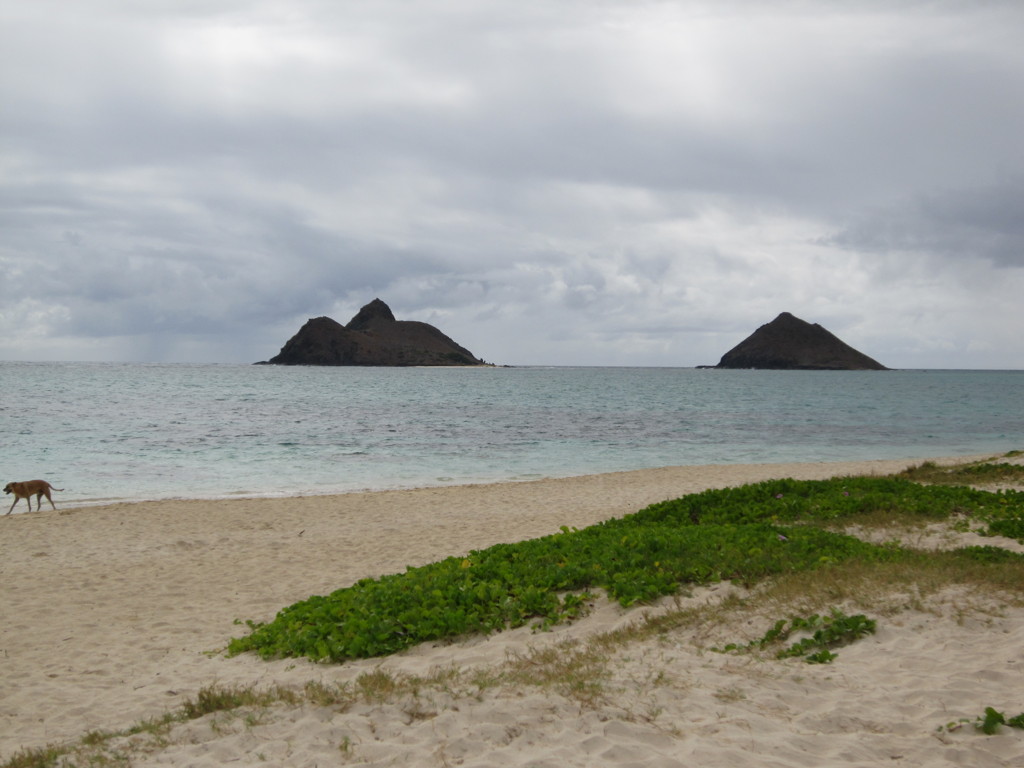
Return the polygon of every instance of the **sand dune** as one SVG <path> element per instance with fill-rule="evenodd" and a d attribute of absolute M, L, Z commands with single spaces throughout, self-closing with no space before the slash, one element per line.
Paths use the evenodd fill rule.
<path fill-rule="evenodd" d="M 346 709 L 313 705 L 275 706 L 254 716 L 208 717 L 175 727 L 164 748 L 137 756 L 134 765 L 313 765 L 622 766 L 1023 765 L 1024 733 L 1013 728 L 982 738 L 971 729 L 940 730 L 940 725 L 979 715 L 989 705 L 1024 712 L 1024 610 L 1010 606 L 963 616 L 956 593 L 936 596 L 928 609 L 903 611 L 871 637 L 842 651 L 842 664 L 819 666 L 702 652 L 708 633 L 755 633 L 766 628 L 736 616 L 734 625 L 683 629 L 615 651 L 609 664 L 613 697 L 587 702 L 554 689 L 500 684 L 480 691 L 465 681 L 468 670 L 495 668 L 544 644 L 570 642 L 637 620 L 638 612 L 602 604 L 587 620 L 543 634 L 522 629 L 448 646 L 419 648 L 393 657 L 339 665 L 317 665 L 295 660 L 263 662 L 250 655 L 228 658 L 219 652 L 230 637 L 244 633 L 236 619 L 268 620 L 285 605 L 353 582 L 502 542 L 546 535 L 565 525 L 580 527 L 693 491 L 783 476 L 809 479 L 894 470 L 915 462 L 883 461 L 831 464 L 682 467 L 533 482 L 282 499 L 158 502 L 36 512 L 0 518 L 0 758 L 23 748 L 77 739 L 90 730 L 114 730 L 165 713 L 210 684 L 302 687 L 307 681 L 345 682 L 371 670 L 422 676 L 447 667 L 462 671 L 461 682 L 391 702 L 358 702 Z M 686 598 L 694 605 L 712 604 L 734 588 L 722 584 Z"/>

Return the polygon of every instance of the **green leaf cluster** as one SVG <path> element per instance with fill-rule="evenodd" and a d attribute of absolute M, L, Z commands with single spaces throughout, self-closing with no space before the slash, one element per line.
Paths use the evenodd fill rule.
<path fill-rule="evenodd" d="M 318 661 L 333 661 L 390 654 L 419 643 L 521 626 L 535 619 L 544 626 L 583 614 L 593 591 L 601 589 L 625 606 L 675 593 L 682 585 L 710 583 L 730 579 L 749 584 L 775 574 L 821 568 L 853 558 L 880 560 L 897 556 L 896 549 L 876 546 L 816 526 L 846 517 L 885 509 L 936 518 L 958 513 L 979 516 L 996 506 L 1005 518 L 1024 512 L 1024 494 L 1001 495 L 954 487 L 922 486 L 897 478 L 847 478 L 824 481 L 780 480 L 700 493 L 650 506 L 634 514 L 579 530 L 563 528 L 559 534 L 512 544 L 503 544 L 376 579 L 365 579 L 325 596 L 316 596 L 283 609 L 271 623 L 250 625 L 250 635 L 230 641 L 229 653 L 255 651 L 263 657 L 305 656 Z"/>
<path fill-rule="evenodd" d="M 1002 712 L 990 707 L 986 707 L 983 715 L 972 720 L 965 718 L 940 726 L 939 730 L 954 731 L 966 724 L 970 724 L 987 735 L 995 735 L 1003 725 L 1024 730 L 1024 712 L 1012 717 L 1008 717 Z"/>
<path fill-rule="evenodd" d="M 984 522 L 1003 519 L 1024 520 L 1024 493 L 1016 491 L 989 492 L 962 486 L 922 485 L 900 477 L 856 477 L 822 481 L 774 480 L 722 491 L 711 490 L 656 504 L 638 513 L 649 519 L 672 519 L 694 523 L 740 523 L 769 520 L 783 524 L 804 523 L 827 523 L 853 517 L 885 512 L 939 520 L 958 514 L 968 515 Z"/>
<path fill-rule="evenodd" d="M 992 735 L 996 733 L 1001 725 L 1017 728 L 1024 729 L 1024 713 L 1008 718 L 1001 712 L 991 707 L 986 707 L 984 716 L 976 721 L 976 727 L 988 735 Z"/>
<path fill-rule="evenodd" d="M 562 533 L 516 544 L 504 544 L 377 579 L 366 579 L 326 596 L 315 596 L 282 610 L 272 623 L 254 627 L 250 636 L 231 641 L 230 652 L 254 650 L 264 657 L 301 656 L 332 661 L 389 654 L 418 643 L 520 626 L 535 618 L 550 624 L 582 614 L 591 591 L 599 587 L 626 606 L 676 592 L 681 585 L 735 579 L 750 582 L 775 573 L 816 567 L 853 556 L 872 556 L 875 548 L 851 537 L 807 527 L 781 533 L 777 527 L 766 524 L 689 526 L 633 520 Z"/>
<path fill-rule="evenodd" d="M 694 523 L 739 523 L 764 519 L 783 524 L 805 523 L 824 524 L 880 513 L 890 513 L 930 520 L 943 520 L 953 516 L 964 516 L 982 526 L 978 531 L 985 535 L 1001 535 L 1024 543 L 1024 492 L 1012 490 L 986 491 L 960 485 L 922 485 L 903 476 L 840 478 L 825 481 L 803 481 L 779 479 L 728 490 L 728 504 L 722 504 L 721 491 L 711 490 L 652 505 L 639 513 L 650 518 L 674 519 Z"/>
<path fill-rule="evenodd" d="M 808 663 L 829 663 L 838 657 L 831 649 L 848 645 L 861 637 L 876 632 L 876 621 L 861 614 L 848 616 L 835 608 L 828 616 L 815 614 L 805 617 L 794 616 L 788 620 L 779 620 L 760 639 L 744 645 L 730 644 L 721 649 L 713 649 L 722 652 L 741 652 L 753 649 L 763 649 L 783 643 L 795 633 L 803 631 L 814 633 L 775 653 L 777 658 L 804 657 Z"/>

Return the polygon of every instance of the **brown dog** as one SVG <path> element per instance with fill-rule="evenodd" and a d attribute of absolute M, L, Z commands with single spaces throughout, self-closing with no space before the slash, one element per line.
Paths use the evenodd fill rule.
<path fill-rule="evenodd" d="M 33 480 L 22 482 L 9 482 L 4 488 L 4 494 L 13 494 L 15 498 L 10 509 L 5 516 L 11 514 L 18 500 L 25 497 L 31 513 L 31 498 L 34 494 L 37 499 L 37 511 L 41 510 L 41 498 L 45 495 L 52 507 L 56 509 L 51 496 L 51 490 L 61 491 L 65 490 L 55 488 L 47 482 L 42 480 Z"/>

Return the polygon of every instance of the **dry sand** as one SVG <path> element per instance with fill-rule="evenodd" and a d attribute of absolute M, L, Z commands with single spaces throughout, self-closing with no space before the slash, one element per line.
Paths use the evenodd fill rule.
<path fill-rule="evenodd" d="M 564 642 L 635 620 L 637 613 L 604 604 L 585 621 L 547 633 L 532 633 L 526 628 L 453 645 L 420 648 L 392 657 L 340 665 L 316 665 L 294 660 L 263 662 L 249 654 L 229 659 L 219 652 L 229 638 L 245 633 L 236 619 L 268 620 L 283 606 L 354 582 L 498 543 L 551 534 L 564 525 L 581 527 L 694 491 L 784 476 L 807 479 L 896 471 L 917 461 L 682 467 L 531 482 L 281 499 L 153 502 L 17 514 L 0 520 L 0 760 L 23 748 L 77 740 L 90 730 L 116 730 L 172 710 L 210 683 L 301 686 L 308 681 L 343 682 L 378 668 L 421 676 L 444 666 L 490 668 L 537 645 Z M 243 765 L 318 766 L 349 764 L 428 766 L 816 766 L 1017 766 L 1024 765 L 1024 732 L 1012 728 L 984 737 L 972 729 L 940 730 L 941 726 L 995 707 L 1011 715 L 1024 711 L 1024 609 L 1006 606 L 964 618 L 951 595 L 930 612 L 908 610 L 883 623 L 877 634 L 843 650 L 840 663 L 820 666 L 701 652 L 691 631 L 631 645 L 613 659 L 610 700 L 589 704 L 537 686 L 498 686 L 474 695 L 426 689 L 413 699 L 349 707 L 279 706 L 253 715 L 211 716 L 175 727 L 162 749 L 135 756 L 133 764 L 186 766 Z M 717 600 L 733 587 L 723 584 L 688 598 L 696 604 Z"/>

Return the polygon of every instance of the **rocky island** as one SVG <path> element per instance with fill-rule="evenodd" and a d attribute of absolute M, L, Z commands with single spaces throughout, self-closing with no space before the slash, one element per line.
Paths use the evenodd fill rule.
<path fill-rule="evenodd" d="M 804 321 L 787 312 L 783 312 L 773 321 L 760 327 L 751 335 L 724 355 L 715 368 L 726 369 L 754 368 L 760 369 L 805 370 L 889 370 L 884 366 L 848 345 L 821 326 Z"/>
<path fill-rule="evenodd" d="M 346 326 L 328 317 L 311 318 L 284 346 L 279 354 L 262 364 L 336 366 L 467 366 L 487 364 L 436 328 L 424 322 L 396 320 L 389 306 L 378 298 L 363 307 Z"/>

